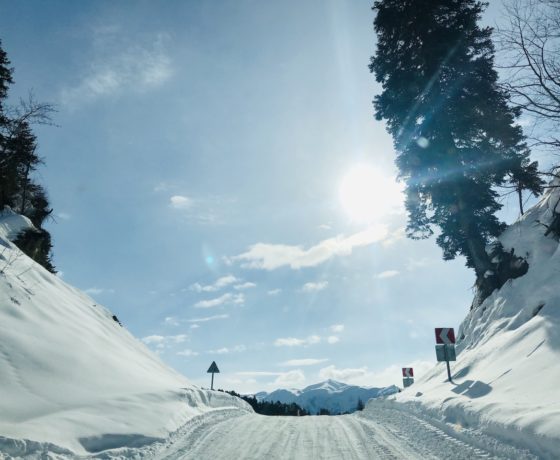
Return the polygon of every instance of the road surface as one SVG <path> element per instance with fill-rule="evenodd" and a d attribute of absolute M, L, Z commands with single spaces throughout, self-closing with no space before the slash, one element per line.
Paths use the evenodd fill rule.
<path fill-rule="evenodd" d="M 389 408 L 379 408 L 350 415 L 335 416 L 275 417 L 252 414 L 232 409 L 216 410 L 192 420 L 149 456 L 159 459 L 235 460 L 248 459 L 408 459 L 512 459 L 536 459 L 530 453 L 516 449 L 480 432 L 431 422 L 417 415 Z"/>

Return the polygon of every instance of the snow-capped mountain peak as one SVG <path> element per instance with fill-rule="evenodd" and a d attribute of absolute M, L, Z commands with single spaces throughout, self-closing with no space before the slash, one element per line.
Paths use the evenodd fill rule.
<path fill-rule="evenodd" d="M 370 399 L 392 394 L 398 391 L 397 387 L 393 386 L 384 388 L 368 388 L 348 384 L 330 379 L 325 381 L 310 385 L 301 390 L 293 389 L 279 389 L 270 393 L 260 392 L 255 395 L 258 400 L 274 402 L 278 401 L 282 403 L 295 403 L 312 414 L 316 414 L 322 409 L 326 409 L 332 413 L 339 413 L 352 412 L 356 410 L 359 401 L 366 402 Z"/>

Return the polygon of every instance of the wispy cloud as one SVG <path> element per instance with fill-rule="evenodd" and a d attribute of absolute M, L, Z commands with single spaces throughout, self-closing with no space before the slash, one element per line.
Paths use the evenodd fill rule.
<path fill-rule="evenodd" d="M 240 293 L 235 294 L 231 293 L 226 293 L 219 297 L 211 299 L 198 301 L 194 305 L 195 308 L 210 308 L 225 304 L 243 305 L 245 301 L 245 297 L 244 294 Z"/>
<path fill-rule="evenodd" d="M 302 292 L 315 292 L 323 290 L 328 286 L 328 281 L 320 281 L 318 282 L 309 282 L 304 284 L 301 289 Z"/>
<path fill-rule="evenodd" d="M 395 270 L 387 270 L 375 275 L 376 278 L 381 279 L 385 279 L 394 277 L 399 275 L 400 273 L 399 271 Z"/>
<path fill-rule="evenodd" d="M 301 384 L 305 382 L 305 374 L 300 369 L 283 372 L 255 371 L 246 371 L 236 372 L 235 375 L 242 377 L 276 377 L 276 379 L 266 385 L 270 387 L 275 388 L 281 387 L 279 388 L 293 387 Z"/>
<path fill-rule="evenodd" d="M 258 243 L 249 247 L 248 251 L 230 258 L 230 262 L 239 262 L 245 268 L 272 270 L 285 266 L 295 269 L 316 266 L 325 262 L 335 256 L 346 256 L 351 254 L 354 248 L 367 246 L 380 241 L 387 237 L 388 232 L 386 227 L 379 225 L 349 236 L 340 235 L 336 237 L 324 240 L 306 250 L 300 246 L 277 244 Z"/>
<path fill-rule="evenodd" d="M 179 320 L 175 317 L 169 316 L 164 318 L 164 324 L 171 326 L 179 326 L 180 324 Z"/>
<path fill-rule="evenodd" d="M 300 370 L 292 370 L 294 371 L 289 371 L 285 373 L 280 374 L 271 385 L 277 387 L 293 387 L 297 385 L 303 384 L 305 381 L 305 374 Z"/>
<path fill-rule="evenodd" d="M 190 357 L 194 357 L 199 355 L 199 353 L 190 349 L 186 349 L 175 353 L 180 356 Z"/>
<path fill-rule="evenodd" d="M 87 56 L 90 62 L 79 81 L 61 90 L 61 100 L 62 104 L 71 108 L 105 97 L 113 96 L 122 92 L 142 92 L 158 87 L 170 78 L 173 72 L 170 58 L 165 50 L 166 34 L 160 34 L 147 40 L 145 45 L 138 42 L 133 44 L 124 42 L 117 28 L 111 29 L 107 28 L 101 32 L 97 31 L 98 36 L 95 37 L 92 55 Z M 102 37 L 98 35 L 103 33 L 108 37 Z"/>
<path fill-rule="evenodd" d="M 256 284 L 251 282 L 244 282 L 246 283 L 239 284 L 234 286 L 234 289 L 237 290 L 244 290 L 256 287 Z"/>
<path fill-rule="evenodd" d="M 208 350 L 207 353 L 210 354 L 226 354 L 243 352 L 247 350 L 247 347 L 244 345 L 237 345 L 233 347 L 223 347 L 218 349 L 212 350 Z"/>
<path fill-rule="evenodd" d="M 338 333 L 343 332 L 345 328 L 344 324 L 337 324 L 330 326 L 329 330 L 330 329 L 333 333 Z"/>
<path fill-rule="evenodd" d="M 319 377 L 322 379 L 330 379 L 348 382 L 354 379 L 365 376 L 368 371 L 366 366 L 358 368 L 347 368 L 339 369 L 334 365 L 330 365 L 330 366 L 323 368 L 319 371 Z"/>
<path fill-rule="evenodd" d="M 316 335 L 312 335 L 302 339 L 290 337 L 286 338 L 279 338 L 275 340 L 274 345 L 278 347 L 283 346 L 293 347 L 294 346 L 306 346 L 316 344 L 321 342 L 321 337 Z"/>
<path fill-rule="evenodd" d="M 410 363 L 405 363 L 401 365 L 394 364 L 380 370 L 371 370 L 366 366 L 351 368 L 338 368 L 334 365 L 328 366 L 319 370 L 319 377 L 322 379 L 333 379 L 356 385 L 381 387 L 393 385 L 402 385 L 402 380 L 401 368 L 405 365 L 408 367 L 413 367 L 415 376 L 419 377 L 425 374 L 434 367 L 434 363 L 429 361 L 417 360 Z"/>
<path fill-rule="evenodd" d="M 186 209 L 190 209 L 193 205 L 194 201 L 193 199 L 186 196 L 180 195 L 173 195 L 172 197 L 171 195 L 169 202 L 169 206 L 175 209 L 182 210 Z"/>
<path fill-rule="evenodd" d="M 307 358 L 305 359 L 296 359 L 290 360 L 280 363 L 280 365 L 285 366 L 291 367 L 310 366 L 320 364 L 325 362 L 329 360 L 327 359 L 319 359 Z"/>
<path fill-rule="evenodd" d="M 327 342 L 330 344 L 334 344 L 339 342 L 340 340 L 341 339 L 337 336 L 332 335 L 327 337 Z"/>
<path fill-rule="evenodd" d="M 188 323 L 198 323 L 212 321 L 221 319 L 225 319 L 229 318 L 229 314 L 218 314 L 220 315 L 216 315 L 204 317 L 194 318 L 187 320 Z"/>
<path fill-rule="evenodd" d="M 191 285 L 189 289 L 190 289 L 196 292 L 215 292 L 220 290 L 230 285 L 235 283 L 239 283 L 241 280 L 234 276 L 230 274 L 219 278 L 212 284 L 208 285 L 202 285 L 199 283 L 195 283 Z"/>
<path fill-rule="evenodd" d="M 147 345 L 153 346 L 157 349 L 162 349 L 174 344 L 182 343 L 186 341 L 188 337 L 186 334 L 181 334 L 177 335 L 170 335 L 166 336 L 158 335 L 152 335 L 144 337 L 141 340 Z"/>
<path fill-rule="evenodd" d="M 96 287 L 92 287 L 84 290 L 85 293 L 89 295 L 114 294 L 115 290 L 113 289 L 102 288 Z"/>
<path fill-rule="evenodd" d="M 268 295 L 273 296 L 277 295 L 282 292 L 282 289 L 276 288 L 277 289 L 268 290 L 267 293 Z"/>

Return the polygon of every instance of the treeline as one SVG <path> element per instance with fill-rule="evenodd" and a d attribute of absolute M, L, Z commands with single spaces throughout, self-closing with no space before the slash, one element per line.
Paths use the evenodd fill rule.
<path fill-rule="evenodd" d="M 227 391 L 220 389 L 218 391 L 224 392 L 244 400 L 245 401 L 250 404 L 254 411 L 259 414 L 271 416 L 302 416 L 313 415 L 295 403 L 282 403 L 278 401 L 273 402 L 269 401 L 260 401 L 254 396 L 242 395 L 234 391 Z M 336 413 L 332 412 L 325 408 L 320 408 L 317 415 L 338 415 L 349 414 L 352 412 Z M 358 399 L 355 411 L 360 411 L 364 409 L 365 405 L 361 399 Z"/>
<path fill-rule="evenodd" d="M 264 401 L 259 401 L 253 396 L 242 395 L 234 391 L 226 391 L 219 389 L 218 391 L 224 392 L 242 399 L 251 405 L 254 411 L 259 414 L 271 416 L 305 416 L 310 415 L 309 412 L 302 408 L 297 403 L 292 403 L 288 404 L 277 401 L 276 402 Z"/>
<path fill-rule="evenodd" d="M 34 177 L 34 172 L 43 162 L 37 151 L 38 145 L 36 136 L 32 131 L 32 124 L 52 124 L 50 116 L 54 111 L 53 106 L 35 102 L 32 96 L 15 106 L 7 104 L 8 90 L 13 83 L 13 69 L 0 40 L 0 212 L 7 206 L 16 212 L 29 218 L 36 229 L 23 232 L 14 242 L 23 252 L 52 272 L 56 271 L 52 261 L 52 246 L 51 235 L 43 227 L 44 222 L 52 213 L 46 190 Z"/>

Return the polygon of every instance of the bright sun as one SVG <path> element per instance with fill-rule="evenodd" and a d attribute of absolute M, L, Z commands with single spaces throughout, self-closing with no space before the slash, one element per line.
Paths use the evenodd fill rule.
<path fill-rule="evenodd" d="M 403 199 L 402 188 L 391 176 L 384 174 L 378 169 L 366 164 L 361 164 L 351 168 L 342 179 L 339 190 L 339 198 L 343 207 L 351 219 L 356 222 L 370 222 L 375 221 L 402 208 Z"/>

